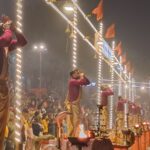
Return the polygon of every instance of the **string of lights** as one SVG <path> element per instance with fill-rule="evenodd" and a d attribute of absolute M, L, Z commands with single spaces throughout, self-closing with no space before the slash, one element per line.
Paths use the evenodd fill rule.
<path fill-rule="evenodd" d="M 72 54 L 73 52 L 72 57 L 72 65 L 73 69 L 77 68 L 77 30 L 76 32 L 75 28 L 73 28 L 73 50 Z M 73 20 L 73 26 L 77 28 L 78 20 L 77 15 L 77 11 L 76 7 L 74 7 Z"/>
<path fill-rule="evenodd" d="M 21 111 L 20 106 L 21 108 L 21 101 L 22 85 L 22 81 L 21 83 L 22 75 L 22 49 L 18 48 L 17 47 L 16 54 L 16 102 L 15 100 L 16 104 L 16 112 L 15 121 L 16 119 L 15 124 L 15 141 L 19 143 L 21 142 Z M 16 5 L 16 26 L 18 31 L 21 32 L 22 32 L 22 22 L 23 10 L 22 12 L 23 4 L 22 6 L 23 0 L 17 0 Z"/>
<path fill-rule="evenodd" d="M 88 18 L 86 14 L 85 16 L 85 14 L 77 3 L 76 0 L 72 0 L 72 1 L 74 5 L 79 11 L 83 17 L 88 23 L 94 31 L 96 34 L 98 31 L 94 26 L 90 20 Z"/>
<path fill-rule="evenodd" d="M 103 46 L 103 24 L 101 21 L 99 26 L 100 26 L 99 34 L 100 32 L 99 36 L 100 35 L 98 39 L 99 39 L 99 43 L 98 46 L 99 50 L 98 55 L 98 78 L 97 93 L 97 104 L 100 105 L 101 103 L 101 95 L 100 91 L 101 91 L 102 77 L 102 51 L 101 53 Z"/>
<path fill-rule="evenodd" d="M 150 83 L 142 82 L 137 82 L 136 80 L 136 83 L 134 78 L 134 82 L 132 81 L 134 87 L 140 87 L 144 86 L 148 88 L 150 84 Z M 110 79 L 106 79 L 103 78 L 100 80 L 104 81 L 109 82 L 113 81 Z M 119 80 L 112 80 L 115 82 L 119 83 Z M 128 83 L 128 80 L 125 82 Z"/>
<path fill-rule="evenodd" d="M 82 10 L 79 5 L 78 5 L 76 0 L 72 0 L 72 1 L 74 5 L 79 11 L 83 17 L 87 22 L 96 34 L 97 32 L 98 34 L 98 31 L 92 23 L 87 16 Z M 121 65 L 121 64 L 115 55 L 114 56 L 114 62 L 115 60 L 117 64 L 120 65 Z M 100 37 L 100 32 L 99 35 Z M 128 77 L 127 76 L 127 78 L 128 78 Z"/>
<path fill-rule="evenodd" d="M 118 92 L 118 96 L 121 96 L 122 94 L 122 82 L 119 78 L 119 83 Z M 122 64 L 122 57 L 120 55 L 120 64 Z M 122 71 L 120 68 L 120 76 L 122 76 Z M 119 67 L 121 68 L 121 66 Z"/>
<path fill-rule="evenodd" d="M 99 27 L 99 35 L 101 36 L 98 36 L 98 42 L 99 40 L 98 45 L 98 75 L 97 84 L 98 82 L 97 89 L 97 105 L 99 106 L 101 103 L 101 94 L 100 90 L 101 92 L 102 77 L 102 51 L 101 53 L 103 46 L 103 24 L 104 23 L 100 22 Z M 96 120 L 96 124 L 98 128 L 97 130 L 101 129 L 100 128 L 100 117 L 99 108 L 97 108 L 97 113 L 98 111 L 96 118 L 97 118 Z"/>
<path fill-rule="evenodd" d="M 112 129 L 113 127 L 113 103 L 114 99 L 113 101 L 114 97 L 115 96 L 111 96 L 110 99 L 110 103 L 109 108 L 110 106 L 109 111 L 109 128 Z M 115 45 L 115 41 L 113 41 L 112 44 L 112 59 L 111 57 L 112 68 L 115 68 L 114 67 L 114 55 Z M 113 91 L 114 89 L 114 73 L 113 69 L 111 69 L 111 87 Z"/>
<path fill-rule="evenodd" d="M 129 91 L 128 94 L 129 94 L 128 97 L 129 101 L 132 101 L 132 91 L 131 82 L 132 78 L 131 77 L 131 73 L 129 73 L 129 77 L 128 88 L 129 86 L 128 91 Z"/>
<path fill-rule="evenodd" d="M 127 98 L 127 87 L 128 89 L 127 81 L 127 77 L 126 79 L 127 75 L 126 77 L 127 72 L 127 68 L 125 64 L 125 81 L 126 81 L 124 85 L 124 96 L 126 100 Z"/>
<path fill-rule="evenodd" d="M 136 101 L 135 100 L 135 89 L 134 82 L 134 78 L 132 78 L 132 102 Z"/>
<path fill-rule="evenodd" d="M 55 10 L 67 23 L 71 25 L 72 28 L 73 26 L 73 30 L 74 28 L 77 32 L 86 43 L 97 53 L 98 53 L 96 49 L 92 43 L 85 37 L 87 36 L 84 36 L 82 32 L 76 27 L 75 27 L 71 21 L 59 10 L 53 2 L 46 0 L 44 1 Z M 102 58 L 108 65 L 109 66 L 111 67 L 118 77 L 120 77 L 123 82 L 125 82 L 123 78 L 121 77 L 120 76 L 118 72 L 115 68 L 112 68 L 111 63 L 112 62 L 109 62 L 103 55 Z"/>

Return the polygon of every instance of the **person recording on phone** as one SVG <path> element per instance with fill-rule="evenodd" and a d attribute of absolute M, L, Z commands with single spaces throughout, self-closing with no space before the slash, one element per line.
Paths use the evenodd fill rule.
<path fill-rule="evenodd" d="M 66 107 L 68 111 L 72 115 L 68 115 L 67 120 L 67 126 L 68 136 L 75 136 L 77 128 L 80 122 L 80 104 L 81 94 L 82 86 L 90 84 L 90 82 L 87 77 L 86 77 L 84 73 L 80 72 L 78 69 L 74 69 L 74 70 L 70 72 L 70 79 L 68 83 L 68 93 L 65 101 Z"/>

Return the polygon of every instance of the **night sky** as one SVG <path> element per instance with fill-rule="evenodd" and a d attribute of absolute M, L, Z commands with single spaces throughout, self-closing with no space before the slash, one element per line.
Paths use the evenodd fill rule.
<path fill-rule="evenodd" d="M 123 45 L 123 51 L 127 53 L 128 59 L 132 62 L 135 69 L 135 73 L 134 76 L 139 80 L 143 80 L 147 79 L 150 75 L 149 69 L 150 63 L 149 54 L 150 56 L 150 8 L 150 0 L 104 0 L 104 21 L 103 19 L 105 30 L 110 24 L 115 23 L 116 25 L 116 42 L 122 41 Z M 45 61 L 47 58 L 47 62 L 48 63 L 44 62 L 45 70 L 47 66 L 47 68 L 52 71 L 56 71 L 54 66 L 61 66 L 56 69 L 60 69 L 64 65 L 68 70 L 70 61 L 69 56 L 71 55 L 70 50 L 69 38 L 64 32 L 66 28 L 67 24 L 62 20 L 60 16 L 55 13 L 51 8 L 44 3 L 44 0 L 25 0 L 24 5 L 24 32 L 28 40 L 28 46 L 24 49 L 26 49 L 24 63 L 28 70 L 34 70 L 34 66 L 28 65 L 28 60 L 35 60 L 32 64 L 38 66 L 36 62 L 36 58 L 34 58 L 33 53 L 31 49 L 34 43 L 42 41 L 45 41 L 49 50 L 47 55 L 45 57 Z M 90 51 L 89 47 L 85 45 L 85 43 L 80 40 L 80 51 L 82 50 L 80 58 L 81 69 L 85 67 L 87 72 L 97 70 L 92 66 L 95 62 L 94 57 L 93 59 L 94 54 Z M 14 0 L 0 0 L 0 14 L 6 14 L 10 16 L 14 19 L 15 17 L 15 7 Z M 90 14 L 93 8 L 95 8 L 99 1 L 100 0 L 78 0 L 81 7 L 86 14 Z M 80 19 L 80 28 L 84 33 L 92 38 L 92 31 L 87 24 L 86 26 L 84 19 Z M 91 16 L 89 19 L 93 22 L 96 27 L 99 27 L 94 16 Z M 58 3 L 58 7 L 62 8 L 61 4 L 65 1 L 63 0 Z M 85 55 L 87 52 L 87 57 L 85 60 Z M 54 67 L 49 67 L 51 63 Z M 25 72 L 28 73 L 28 72 L 25 68 Z"/>

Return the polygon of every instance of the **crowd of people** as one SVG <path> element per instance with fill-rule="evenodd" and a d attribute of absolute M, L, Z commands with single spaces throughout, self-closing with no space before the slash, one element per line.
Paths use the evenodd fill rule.
<path fill-rule="evenodd" d="M 41 146 L 38 145 L 40 140 L 41 141 L 44 139 L 53 139 L 57 137 L 58 135 L 58 127 L 57 123 L 56 118 L 60 113 L 65 111 L 65 101 L 60 99 L 57 97 L 54 98 L 48 94 L 38 97 L 33 93 L 31 92 L 23 92 L 22 97 L 22 104 L 21 108 L 22 112 L 21 124 L 22 128 L 21 137 L 22 135 L 22 146 L 24 146 L 26 150 L 32 150 L 37 149 Z M 9 118 L 6 129 L 5 134 L 5 150 L 14 150 L 15 148 L 15 112 L 16 110 L 14 94 L 10 94 L 11 95 L 11 104 L 9 108 Z M 82 112 L 81 119 L 85 126 L 85 129 L 89 129 L 94 125 L 95 119 L 95 110 L 82 104 L 81 110 Z M 67 134 L 67 123 L 65 119 L 64 119 L 61 126 L 63 132 L 62 136 L 65 138 Z M 13 89 L 12 92 L 13 93 Z"/>
<path fill-rule="evenodd" d="M 43 139 L 56 138 L 58 133 L 57 134 L 58 131 L 56 119 L 55 119 L 58 114 L 64 111 L 65 111 L 64 102 L 65 101 L 61 100 L 55 99 L 50 96 L 46 95 L 40 98 L 35 95 L 31 93 L 24 92 L 22 99 L 22 115 L 21 122 L 22 130 L 21 134 L 22 138 L 22 144 L 23 142 L 26 148 L 26 150 L 34 149 L 32 146 L 36 147 L 33 145 L 33 141 L 39 141 Z M 15 148 L 15 104 L 12 96 L 11 105 L 9 109 L 10 115 L 9 113 L 9 118 L 6 129 L 5 134 L 5 150 L 14 150 Z M 93 112 L 89 108 L 82 106 L 81 110 L 82 110 L 83 117 L 82 121 L 84 122 L 86 128 L 90 128 L 89 127 L 92 123 L 92 114 Z M 67 133 L 67 125 L 65 119 L 62 123 L 63 136 L 65 137 Z"/>

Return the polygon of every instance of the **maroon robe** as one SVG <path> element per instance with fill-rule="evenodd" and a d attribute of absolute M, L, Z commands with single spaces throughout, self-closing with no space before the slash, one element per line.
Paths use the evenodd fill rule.
<path fill-rule="evenodd" d="M 141 115 L 141 108 L 138 104 L 136 107 L 136 111 L 138 115 Z"/>
<path fill-rule="evenodd" d="M 136 104 L 132 102 L 129 102 L 129 113 L 133 115 L 137 114 L 136 113 Z"/>
<path fill-rule="evenodd" d="M 107 106 L 108 102 L 108 97 L 115 94 L 113 92 L 110 88 L 106 88 L 108 89 L 103 90 L 101 94 L 101 105 L 103 106 Z"/>
<path fill-rule="evenodd" d="M 122 111 L 123 113 L 124 109 L 124 104 L 127 103 L 127 100 L 123 99 L 119 99 L 121 100 L 118 100 L 117 107 L 117 111 Z"/>
<path fill-rule="evenodd" d="M 22 46 L 26 45 L 27 41 L 26 40 L 22 34 L 18 32 L 15 32 L 15 35 L 17 39 L 16 40 L 12 40 L 12 38 L 13 34 L 11 30 L 5 30 L 2 36 L 0 36 L 0 80 L 7 80 L 8 78 L 8 55 L 7 53 L 17 48 L 18 47 L 24 47 Z"/>
<path fill-rule="evenodd" d="M 68 94 L 69 98 L 69 101 L 72 102 L 78 99 L 80 94 L 80 88 L 81 86 L 90 84 L 90 81 L 85 77 L 82 79 L 75 79 L 71 78 L 69 82 L 69 96 Z"/>
<path fill-rule="evenodd" d="M 8 75 L 8 55 L 9 51 L 11 51 L 18 47 L 22 47 L 22 46 L 26 45 L 27 42 L 24 37 L 21 33 L 15 32 L 16 40 L 12 40 L 13 38 L 13 34 L 11 30 L 8 29 L 4 31 L 4 32 L 0 38 L 0 150 L 4 149 L 3 148 L 3 143 L 5 131 L 6 126 L 7 122 L 8 115 L 9 103 L 8 86 L 7 87 Z"/>

